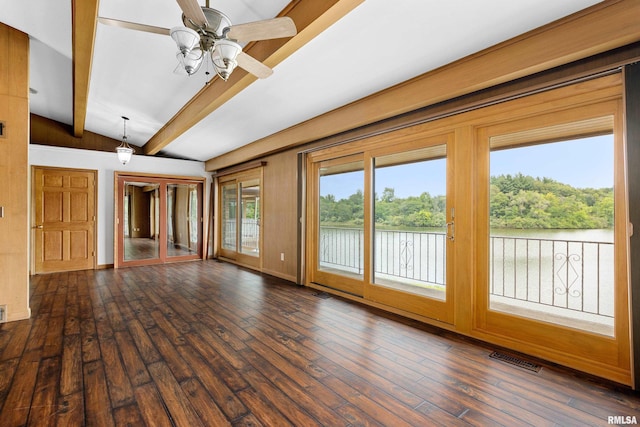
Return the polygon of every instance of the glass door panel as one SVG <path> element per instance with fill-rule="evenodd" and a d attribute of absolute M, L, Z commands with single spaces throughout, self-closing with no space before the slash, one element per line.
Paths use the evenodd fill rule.
<path fill-rule="evenodd" d="M 362 160 L 343 163 L 322 162 L 319 172 L 319 203 L 317 263 L 318 270 L 334 274 L 362 280 L 364 271 L 364 164 Z"/>
<path fill-rule="evenodd" d="M 502 149 L 494 139 L 490 157 L 490 173 L 489 212 L 490 226 L 489 267 L 489 305 L 491 310 L 520 316 L 609 336 L 614 336 L 614 210 L 614 138 L 612 132 L 604 135 Z"/>
<path fill-rule="evenodd" d="M 137 182 L 129 181 L 124 183 L 123 220 L 123 245 L 124 251 L 123 255 L 124 261 L 130 261 L 156 259 L 160 258 L 160 251 L 159 236 L 160 232 L 158 219 L 159 207 L 159 184 L 147 182 Z"/>
<path fill-rule="evenodd" d="M 167 184 L 167 257 L 185 256 L 197 254 L 198 250 L 198 243 L 200 236 L 200 230 L 198 224 L 199 213 L 198 192 L 198 186 L 195 184 Z"/>
<path fill-rule="evenodd" d="M 235 252 L 237 248 L 237 229 L 236 225 L 237 211 L 237 184 L 234 182 L 230 182 L 222 185 L 222 189 L 221 194 L 222 198 L 221 205 L 222 214 L 221 223 L 221 249 Z"/>
<path fill-rule="evenodd" d="M 260 179 L 254 179 L 256 180 L 244 181 L 240 183 L 240 243 L 239 249 L 241 253 L 256 257 L 260 255 Z"/>
<path fill-rule="evenodd" d="M 446 144 L 424 149 L 375 157 L 374 180 L 375 184 L 374 213 L 374 262 L 373 283 L 393 289 L 440 300 L 446 300 L 447 242 L 447 185 Z"/>
<path fill-rule="evenodd" d="M 249 267 L 260 269 L 262 265 L 261 251 L 262 239 L 261 228 L 262 202 L 262 170 L 258 168 L 224 177 L 223 181 L 219 181 L 220 206 L 221 210 L 220 223 L 220 232 L 219 253 L 223 257 Z"/>

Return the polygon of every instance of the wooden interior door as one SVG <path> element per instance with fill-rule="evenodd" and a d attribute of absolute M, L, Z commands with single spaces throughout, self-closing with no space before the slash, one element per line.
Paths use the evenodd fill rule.
<path fill-rule="evenodd" d="M 96 175 L 95 171 L 34 167 L 33 174 L 34 238 L 34 274 L 89 269 L 95 268 L 95 188 Z"/>

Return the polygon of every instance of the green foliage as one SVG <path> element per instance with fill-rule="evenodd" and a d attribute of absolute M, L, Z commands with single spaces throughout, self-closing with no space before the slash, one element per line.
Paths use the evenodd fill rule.
<path fill-rule="evenodd" d="M 613 188 L 594 189 L 590 188 L 580 189 L 546 178 L 536 178 L 518 174 L 494 176 L 490 180 L 490 225 L 495 228 L 544 229 L 592 229 L 609 228 L 613 226 L 614 212 Z M 381 196 L 376 196 L 374 213 L 376 225 L 383 227 L 403 227 L 411 228 L 444 227 L 446 222 L 446 199 L 444 195 L 432 196 L 426 192 L 417 197 L 397 198 L 393 188 L 385 188 Z M 362 191 L 358 191 L 346 199 L 336 200 L 332 194 L 320 197 L 320 222 L 325 224 L 361 225 L 364 221 L 364 197 Z"/>
<path fill-rule="evenodd" d="M 609 228 L 613 226 L 613 188 L 594 189 L 590 188 L 580 189 L 556 181 L 548 178 L 535 178 L 518 174 L 514 176 L 508 175 L 502 175 L 490 178 L 490 221 L 491 227 L 500 228 L 522 228 L 569 229 L 592 229 Z"/>

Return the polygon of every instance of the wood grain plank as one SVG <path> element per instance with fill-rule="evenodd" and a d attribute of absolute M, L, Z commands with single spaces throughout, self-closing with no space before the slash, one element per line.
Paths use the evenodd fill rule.
<path fill-rule="evenodd" d="M 197 373 L 197 377 L 211 396 L 212 396 L 226 416 L 231 420 L 240 418 L 247 414 L 247 409 L 228 386 L 218 375 L 217 369 L 206 361 L 199 357 L 195 351 L 187 346 L 182 346 L 177 349 L 184 359 L 192 368 Z"/>
<path fill-rule="evenodd" d="M 7 336 L 5 348 L 0 356 L 0 361 L 4 361 L 19 357 L 23 352 L 27 344 L 27 341 L 31 332 L 32 325 L 32 321 L 28 320 L 16 322 L 16 326 L 12 328 L 9 335 Z"/>
<path fill-rule="evenodd" d="M 35 385 L 41 357 L 41 351 L 37 350 L 23 354 L 13 377 L 12 383 L 4 401 L 0 415 L 3 425 L 10 426 L 22 426 L 26 424 L 31 406 L 31 402 Z"/>
<path fill-rule="evenodd" d="M 202 422 L 207 426 L 218 426 L 231 425 L 230 421 L 229 421 L 214 400 L 199 381 L 194 378 L 190 378 L 182 383 L 181 386 L 189 399 Z"/>
<path fill-rule="evenodd" d="M 115 333 L 115 337 L 123 363 L 130 381 L 133 386 L 138 386 L 150 382 L 151 379 L 146 369 L 146 367 L 128 331 L 119 331 Z"/>
<path fill-rule="evenodd" d="M 156 348 L 160 354 L 164 363 L 166 363 L 175 378 L 177 382 L 182 382 L 194 375 L 193 371 L 186 361 L 181 357 L 176 348 L 163 333 L 160 329 L 154 327 L 147 331 Z"/>
<path fill-rule="evenodd" d="M 85 363 L 83 366 L 84 390 L 84 399 L 87 425 L 106 426 L 114 426 L 113 414 L 111 404 L 108 397 L 108 388 L 103 363 L 99 359 Z"/>
<path fill-rule="evenodd" d="M 57 425 L 60 426 L 78 426 L 85 425 L 84 416 L 84 396 L 82 391 L 79 391 L 73 394 L 59 397 L 58 400 Z"/>
<path fill-rule="evenodd" d="M 0 410 L 2 410 L 2 405 L 5 401 L 13 378 L 19 362 L 19 359 L 15 358 L 0 363 L 0 403 Z"/>
<path fill-rule="evenodd" d="M 162 427 L 171 427 L 174 425 L 160 396 L 156 387 L 152 382 L 135 388 L 135 393 L 136 399 L 140 413 L 146 425 Z"/>
<path fill-rule="evenodd" d="M 117 408 L 114 411 L 114 417 L 115 425 L 118 426 L 134 427 L 143 425 L 144 423 L 141 415 L 137 405 L 133 404 L 134 405 L 130 405 Z"/>
<path fill-rule="evenodd" d="M 266 377 L 283 393 L 290 399 L 294 401 L 297 406 L 308 413 L 324 425 L 337 425 L 345 421 L 331 409 L 344 404 L 344 400 L 332 390 L 327 388 L 316 385 L 315 380 L 310 378 L 305 381 L 302 379 L 300 373 L 295 369 L 290 369 L 285 373 L 279 371 L 271 362 L 279 363 L 271 357 L 266 358 L 262 356 L 256 351 L 245 351 L 245 357 L 251 362 L 255 369 L 259 371 Z M 296 382 L 296 381 L 304 381 L 302 386 Z M 256 341 L 255 346 L 261 346 Z"/>
<path fill-rule="evenodd" d="M 140 322 L 135 320 L 128 323 L 128 329 L 131 336 L 135 343 L 142 358 L 147 365 L 162 360 L 157 350 Z"/>
<path fill-rule="evenodd" d="M 83 384 L 82 371 L 82 347 L 80 335 L 68 335 L 64 337 L 64 347 L 62 357 L 62 361 L 60 381 L 60 395 L 64 397 L 70 395 L 75 394 L 82 391 Z"/>
<path fill-rule="evenodd" d="M 173 420 L 177 425 L 192 426 L 204 426 L 190 402 L 178 383 L 171 373 L 170 369 L 162 362 L 157 362 L 148 366 L 149 371 L 152 376 L 164 403 Z"/>
<path fill-rule="evenodd" d="M 132 404 L 134 400 L 133 388 L 121 360 L 119 350 L 114 338 L 108 338 L 110 339 L 100 340 L 101 358 L 103 364 L 106 377 L 111 404 L 113 408 L 117 408 Z"/>
<path fill-rule="evenodd" d="M 44 358 L 40 364 L 32 402 L 27 424 L 29 426 L 55 426 L 57 422 L 56 414 L 59 410 L 57 396 L 59 379 L 61 367 L 61 359 L 57 357 L 55 358 Z"/>

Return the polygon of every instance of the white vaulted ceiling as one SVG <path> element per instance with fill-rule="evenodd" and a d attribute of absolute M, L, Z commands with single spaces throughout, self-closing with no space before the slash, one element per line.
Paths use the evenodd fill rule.
<path fill-rule="evenodd" d="M 172 141 L 162 152 L 178 157 L 207 160 L 496 44 L 595 4 L 598 0 L 395 0 L 366 0 L 273 68 L 275 73 L 267 79 L 254 82 Z M 204 69 L 190 77 L 174 73 L 176 66 L 176 47 L 171 37 L 97 24 L 85 125 L 86 130 L 116 139 L 122 136 L 122 115 L 130 117 L 127 129 L 130 144 L 144 146 L 206 83 Z M 73 123 L 73 105 L 71 0 L 0 0 L 0 21 L 29 34 L 31 41 L 30 66 L 30 87 L 36 91 L 30 98 L 31 112 L 69 125 Z M 100 0 L 98 16 L 169 28 L 181 24 L 181 11 L 175 0 Z M 211 0 L 211 7 L 223 11 L 236 24 L 275 17 L 289 4 L 289 0 Z"/>

